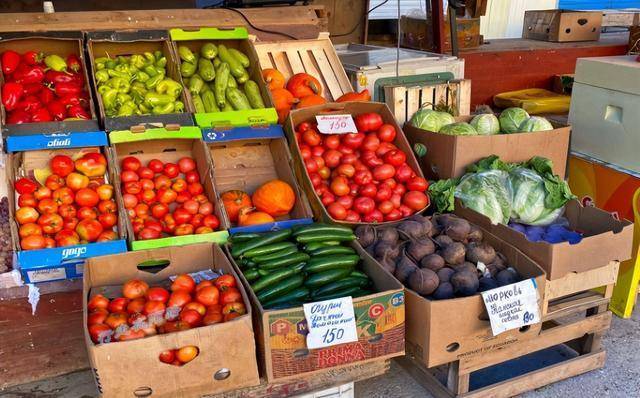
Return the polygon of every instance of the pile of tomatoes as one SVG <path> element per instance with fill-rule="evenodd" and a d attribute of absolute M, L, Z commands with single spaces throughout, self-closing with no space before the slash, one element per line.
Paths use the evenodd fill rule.
<path fill-rule="evenodd" d="M 137 339 L 158 334 L 172 333 L 197 327 L 229 321 L 246 313 L 246 308 L 234 277 L 229 274 L 222 275 L 212 280 L 204 280 L 197 284 L 189 274 L 181 274 L 174 279 L 169 289 L 159 286 L 150 287 L 146 282 L 138 279 L 129 280 L 122 286 L 122 296 L 110 300 L 102 294 L 95 295 L 88 301 L 87 308 L 88 312 L 87 325 L 91 339 L 95 344 Z"/>
<path fill-rule="evenodd" d="M 55 155 L 48 164 L 53 174 L 48 175 L 43 186 L 29 177 L 19 178 L 13 186 L 19 195 L 17 202 L 18 208 L 14 214 L 19 226 L 20 247 L 24 250 L 40 249 L 114 240 L 118 237 L 115 229 L 117 222 L 117 206 L 113 198 L 113 186 L 106 183 L 105 177 L 107 162 L 104 156 L 96 151 L 85 154 L 74 161 L 71 157 L 64 155 Z"/>
<path fill-rule="evenodd" d="M 30 51 L 20 54 L 12 50 L 7 50 L 1 54 L 1 64 L 5 82 L 2 88 L 2 103 L 7 113 L 6 124 L 16 124 L 38 122 L 61 121 L 67 119 L 91 119 L 89 103 L 90 99 L 88 92 L 85 88 L 85 80 L 80 60 L 75 54 L 68 55 L 66 59 L 54 54 L 47 55 L 34 51 Z"/>
<path fill-rule="evenodd" d="M 122 159 L 120 176 L 124 206 L 131 222 L 136 239 L 141 240 L 155 239 L 163 237 L 163 233 L 170 236 L 176 236 L 211 233 L 220 227 L 219 219 L 214 215 L 214 205 L 207 198 L 194 160 L 190 157 L 183 157 L 176 163 L 164 163 L 158 159 L 151 159 L 145 167 L 135 156 L 129 156 Z"/>
<path fill-rule="evenodd" d="M 351 222 L 378 222 L 399 220 L 424 209 L 430 201 L 425 193 L 428 187 L 428 182 L 417 174 L 407 163 L 407 155 L 393 144 L 397 134 L 395 127 L 390 124 L 386 124 L 378 113 L 365 113 L 357 116 L 354 121 L 359 132 L 347 134 L 322 134 L 317 131 L 315 124 L 304 122 L 297 125 L 295 133 L 302 157 L 311 182 L 327 211 L 333 219 Z"/>

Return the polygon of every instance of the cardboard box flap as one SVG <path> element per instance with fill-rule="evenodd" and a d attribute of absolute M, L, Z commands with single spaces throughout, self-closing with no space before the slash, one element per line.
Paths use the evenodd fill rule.
<path fill-rule="evenodd" d="M 151 129 L 142 128 L 141 131 L 137 132 L 130 130 L 125 130 L 113 131 L 109 134 L 109 138 L 112 143 L 134 142 L 161 139 L 201 139 L 202 135 L 200 129 L 194 126 L 177 126 L 173 128 L 169 126 L 162 128 L 149 128 Z"/>
<path fill-rule="evenodd" d="M 95 131 L 93 132 L 43 134 L 23 136 L 11 136 L 7 137 L 7 151 L 11 152 L 41 150 L 47 149 L 64 148 L 72 148 L 102 146 L 108 146 L 107 134 L 103 131 Z"/>
<path fill-rule="evenodd" d="M 248 33 L 245 27 L 241 27 L 223 28 L 207 27 L 193 30 L 187 29 L 175 28 L 169 30 L 170 36 L 173 41 L 198 40 L 211 40 L 248 39 Z"/>
<path fill-rule="evenodd" d="M 87 40 L 94 41 L 104 41 L 129 42 L 151 40 L 155 41 L 158 40 L 165 40 L 169 38 L 168 32 L 165 30 L 130 30 L 114 31 L 110 30 L 108 31 L 97 31 L 87 32 L 86 35 Z"/>
<path fill-rule="evenodd" d="M 569 220 L 570 225 L 579 227 L 579 232 L 583 233 L 584 237 L 602 234 L 617 234 L 623 232 L 624 229 L 633 225 L 633 223 L 627 220 L 620 220 L 616 218 L 610 213 L 593 206 L 584 206 L 577 200 L 573 200 L 567 204 L 564 216 Z M 603 226 L 607 226 L 607 230 L 603 230 Z"/>
<path fill-rule="evenodd" d="M 62 39 L 83 40 L 83 33 L 79 31 L 47 31 L 45 32 L 5 32 L 0 36 L 0 40 L 28 39 L 33 38 L 49 38 Z"/>
<path fill-rule="evenodd" d="M 270 125 L 272 126 L 260 127 L 239 127 L 227 130 L 219 129 L 203 129 L 202 134 L 202 138 L 206 143 L 234 141 L 248 139 L 263 139 L 284 138 L 284 131 L 280 125 Z"/>

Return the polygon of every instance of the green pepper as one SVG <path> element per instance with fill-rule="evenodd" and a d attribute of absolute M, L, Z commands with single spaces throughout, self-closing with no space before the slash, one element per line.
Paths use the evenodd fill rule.
<path fill-rule="evenodd" d="M 153 92 L 147 92 L 145 95 L 145 103 L 150 105 L 153 107 L 164 105 L 168 103 L 172 103 L 176 100 L 172 96 L 165 94 L 161 94 Z"/>
<path fill-rule="evenodd" d="M 104 70 L 105 68 L 105 64 L 103 63 L 96 63 L 95 66 L 96 66 L 96 70 Z"/>
<path fill-rule="evenodd" d="M 103 83 L 109 80 L 110 77 L 107 71 L 103 69 L 104 70 L 100 70 L 96 71 L 95 76 L 97 83 Z"/>
<path fill-rule="evenodd" d="M 116 103 L 119 104 L 124 104 L 127 102 L 131 101 L 132 97 L 129 94 L 125 93 L 118 93 L 116 97 Z"/>
<path fill-rule="evenodd" d="M 117 66 L 117 62 L 115 60 L 109 59 L 109 60 L 105 62 L 105 68 L 108 69 L 112 69 L 116 67 Z"/>
<path fill-rule="evenodd" d="M 143 55 L 146 60 L 152 63 L 156 61 L 156 58 L 154 54 L 150 52 L 144 52 Z"/>
<path fill-rule="evenodd" d="M 175 108 L 175 104 L 173 102 L 169 102 L 169 103 L 162 105 L 154 106 L 152 110 L 153 115 L 154 114 L 168 114 L 174 112 Z"/>
<path fill-rule="evenodd" d="M 113 88 L 118 90 L 120 92 L 128 92 L 130 87 L 130 85 L 128 79 L 116 76 L 111 78 L 105 83 L 109 86 Z"/>
<path fill-rule="evenodd" d="M 142 114 L 149 114 L 151 111 L 152 110 L 143 103 L 139 103 L 138 108 Z"/>
<path fill-rule="evenodd" d="M 48 68 L 58 72 L 62 72 L 66 71 L 67 67 L 66 61 L 61 57 L 60 56 L 55 54 L 52 54 L 45 57 L 44 62 L 45 64 Z"/>
<path fill-rule="evenodd" d="M 203 86 L 205 83 L 204 81 L 199 75 L 195 74 L 196 75 L 191 76 L 188 87 L 192 94 L 198 95 L 201 91 Z"/>
<path fill-rule="evenodd" d="M 167 58 L 163 56 L 155 62 L 155 66 L 161 68 L 165 68 L 167 63 Z"/>
<path fill-rule="evenodd" d="M 198 62 L 198 73 L 203 80 L 209 82 L 214 80 L 215 76 L 215 70 L 213 65 L 210 60 L 205 58 L 201 58 Z"/>
<path fill-rule="evenodd" d="M 147 81 L 150 77 L 148 74 L 142 71 L 138 71 L 135 76 L 136 80 L 143 83 Z"/>
<path fill-rule="evenodd" d="M 105 84 L 106 85 L 102 85 L 98 86 L 98 90 L 97 88 L 98 93 L 102 95 L 105 92 L 113 88 L 111 88 L 111 87 Z"/>
<path fill-rule="evenodd" d="M 130 58 L 126 56 L 117 56 L 116 58 L 116 62 L 119 64 L 124 64 L 129 63 Z"/>
<path fill-rule="evenodd" d="M 180 66 L 180 71 L 182 76 L 185 77 L 190 77 L 194 75 L 197 69 L 197 65 L 192 63 L 184 61 Z"/>
<path fill-rule="evenodd" d="M 181 101 L 175 101 L 174 104 L 174 110 L 176 113 L 180 113 L 184 112 L 184 107 L 185 109 L 184 103 Z"/>
<path fill-rule="evenodd" d="M 122 104 L 119 108 L 117 112 L 117 117 L 129 116 L 133 115 L 133 114 L 137 108 L 138 107 L 133 107 L 128 104 Z"/>
<path fill-rule="evenodd" d="M 182 86 L 177 82 L 169 78 L 166 78 L 157 84 L 156 89 L 157 92 L 162 94 L 165 93 L 172 96 L 172 97 L 177 98 L 181 94 L 182 90 Z"/>
<path fill-rule="evenodd" d="M 164 55 L 162 51 L 158 50 L 157 50 L 155 51 L 154 52 L 154 56 L 156 60 L 157 60 L 163 57 Z"/>
<path fill-rule="evenodd" d="M 133 54 L 135 55 L 132 55 L 130 60 L 131 64 L 132 65 L 136 67 L 137 69 L 141 69 L 144 68 L 147 63 L 145 58 L 143 55 L 137 54 Z"/>
<path fill-rule="evenodd" d="M 164 76 L 160 74 L 157 74 L 145 82 L 145 88 L 147 88 L 149 90 L 153 89 L 158 83 L 164 79 Z"/>
<path fill-rule="evenodd" d="M 179 55 L 182 60 L 187 62 L 194 63 L 196 62 L 196 58 L 192 51 L 187 47 L 185 46 L 180 46 L 179 45 L 178 50 Z"/>
<path fill-rule="evenodd" d="M 115 107 L 116 95 L 117 97 L 118 91 L 115 89 L 111 88 L 100 94 L 102 95 L 103 106 L 107 109 L 111 109 Z"/>
<path fill-rule="evenodd" d="M 218 54 L 218 50 L 216 46 L 212 43 L 206 43 L 201 47 L 200 52 L 201 56 L 209 60 L 210 60 L 214 59 L 217 55 Z"/>
<path fill-rule="evenodd" d="M 103 63 L 103 64 L 110 60 L 110 58 L 108 57 L 97 57 L 99 58 L 95 58 L 94 61 L 96 63 Z"/>
<path fill-rule="evenodd" d="M 130 79 L 130 75 L 127 73 L 123 71 L 119 71 L 115 69 L 108 69 L 107 72 L 110 77 L 115 78 L 120 78 L 128 81 Z"/>
<path fill-rule="evenodd" d="M 151 65 L 148 65 L 142 70 L 151 77 L 154 77 L 159 74 L 158 73 L 155 67 Z"/>

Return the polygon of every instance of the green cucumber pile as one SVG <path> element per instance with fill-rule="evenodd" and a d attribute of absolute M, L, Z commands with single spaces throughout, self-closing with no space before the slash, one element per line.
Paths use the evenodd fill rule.
<path fill-rule="evenodd" d="M 262 305 L 266 309 L 281 309 L 295 307 L 307 302 L 320 301 L 348 296 L 357 297 L 372 294 L 372 284 L 367 275 L 357 269 L 361 257 L 347 244 L 356 239 L 351 229 L 339 226 L 324 224 L 311 224 L 273 232 L 261 233 L 239 233 L 231 236 L 231 253 Z"/>
<path fill-rule="evenodd" d="M 179 46 L 178 51 L 181 61 L 180 71 L 185 85 L 189 89 L 196 113 L 210 113 L 239 110 L 260 109 L 265 107 L 258 85 L 255 81 L 251 80 L 247 68 L 251 67 L 249 58 L 239 50 L 232 48 L 228 48 L 223 44 L 216 45 L 210 42 L 202 45 L 199 51 L 194 53 L 187 46 Z"/>

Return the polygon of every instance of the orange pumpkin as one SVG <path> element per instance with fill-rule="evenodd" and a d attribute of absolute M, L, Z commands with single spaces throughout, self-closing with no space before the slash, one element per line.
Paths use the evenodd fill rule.
<path fill-rule="evenodd" d="M 294 206 L 296 199 L 294 191 L 290 185 L 281 180 L 276 179 L 267 182 L 259 187 L 253 194 L 252 198 L 253 204 L 258 210 L 266 213 L 274 217 L 282 216 L 288 214 Z"/>
<path fill-rule="evenodd" d="M 279 89 L 284 88 L 285 84 L 285 78 L 281 72 L 276 69 L 270 68 L 262 70 L 262 75 L 270 90 Z"/>
<path fill-rule="evenodd" d="M 367 102 L 371 100 L 371 97 L 369 92 L 368 89 L 363 89 L 360 93 L 354 92 L 346 93 L 339 97 L 336 101 L 337 102 L 350 102 L 354 101 L 358 102 Z"/>
<path fill-rule="evenodd" d="M 291 93 L 294 97 L 298 98 L 302 98 L 307 96 L 316 94 L 318 95 L 322 95 L 322 87 L 319 81 L 314 77 L 306 73 L 299 73 L 292 76 L 287 83 L 286 87 Z"/>
<path fill-rule="evenodd" d="M 274 101 L 274 106 L 276 110 L 289 110 L 293 104 L 297 102 L 297 99 L 287 90 L 283 88 L 278 88 L 280 89 L 275 89 L 271 91 L 272 97 Z"/>
<path fill-rule="evenodd" d="M 278 116 L 278 123 L 280 124 L 284 124 L 290 111 L 290 109 L 282 109 L 276 111 Z"/>
<path fill-rule="evenodd" d="M 252 207 L 252 202 L 250 196 L 246 192 L 239 190 L 230 190 L 225 192 L 221 195 L 221 199 L 225 208 L 227 214 L 231 222 L 236 222 L 238 221 L 240 209 L 247 207 Z"/>
<path fill-rule="evenodd" d="M 275 222 L 275 219 L 267 213 L 259 211 L 254 211 L 253 212 L 254 208 L 249 207 L 245 207 L 240 209 L 239 216 L 239 226 L 245 226 L 261 224 L 270 223 Z"/>
<path fill-rule="evenodd" d="M 299 108 L 303 108 L 312 106 L 325 104 L 327 101 L 321 96 L 317 95 L 313 94 L 315 95 L 311 95 L 301 98 L 300 100 L 296 106 L 297 110 Z"/>

